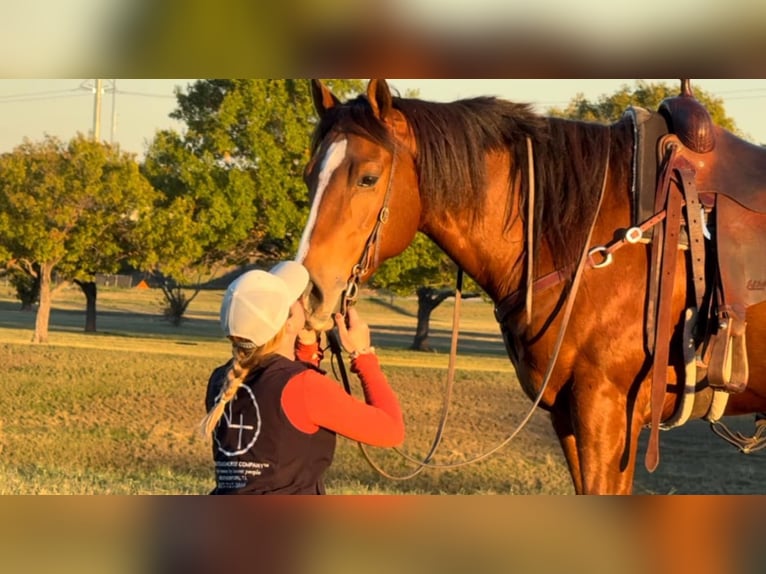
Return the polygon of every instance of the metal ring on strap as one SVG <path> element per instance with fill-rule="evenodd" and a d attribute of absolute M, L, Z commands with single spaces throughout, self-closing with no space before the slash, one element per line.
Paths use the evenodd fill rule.
<path fill-rule="evenodd" d="M 612 253 L 604 246 L 596 246 L 589 251 L 588 254 L 589 260 L 590 258 L 592 262 L 592 256 L 596 253 L 601 253 L 605 254 L 602 262 L 596 263 L 592 263 L 592 267 L 595 269 L 603 268 L 609 266 L 613 261 Z"/>

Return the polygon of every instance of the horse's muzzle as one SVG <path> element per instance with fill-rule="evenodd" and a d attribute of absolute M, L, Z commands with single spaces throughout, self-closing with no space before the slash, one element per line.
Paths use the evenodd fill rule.
<path fill-rule="evenodd" d="M 334 297 L 330 299 L 325 297 L 325 293 L 316 283 L 312 282 L 311 289 L 306 310 L 306 322 L 309 327 L 314 330 L 320 332 L 328 331 L 334 327 L 334 322 L 333 315 L 339 311 L 341 290 L 338 290 Z M 327 304 L 328 301 L 334 301 L 332 305 Z"/>

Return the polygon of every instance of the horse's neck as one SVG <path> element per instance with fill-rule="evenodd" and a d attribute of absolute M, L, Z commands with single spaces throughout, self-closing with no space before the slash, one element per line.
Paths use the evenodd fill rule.
<path fill-rule="evenodd" d="M 421 228 L 451 259 L 480 285 L 491 298 L 496 301 L 519 284 L 524 268 L 520 258 L 523 253 L 524 235 L 520 218 L 512 214 L 513 224 L 508 228 L 506 224 L 506 207 L 509 202 L 506 175 L 487 185 L 486 209 L 475 220 L 466 215 L 436 208 L 425 214 Z"/>

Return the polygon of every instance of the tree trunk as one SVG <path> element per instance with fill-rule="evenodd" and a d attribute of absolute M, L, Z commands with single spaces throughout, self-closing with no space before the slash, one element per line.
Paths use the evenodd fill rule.
<path fill-rule="evenodd" d="M 21 263 L 17 261 L 13 261 L 8 265 L 10 281 L 16 292 L 17 297 L 21 302 L 21 311 L 31 311 L 39 301 L 40 281 L 39 263 Z"/>
<path fill-rule="evenodd" d="M 81 289 L 85 295 L 86 299 L 86 314 L 84 332 L 96 332 L 96 322 L 97 314 L 96 310 L 97 296 L 97 286 L 95 282 L 91 281 L 74 281 Z"/>
<path fill-rule="evenodd" d="M 418 300 L 417 323 L 415 336 L 410 349 L 420 351 L 434 351 L 428 341 L 430 325 L 430 318 L 434 310 L 446 299 L 455 295 L 455 289 L 437 289 L 430 287 L 421 287 L 416 290 Z M 461 292 L 461 299 L 475 298 L 481 295 L 477 292 L 465 294 Z"/>
<path fill-rule="evenodd" d="M 446 299 L 454 294 L 454 290 L 448 289 L 437 290 L 431 287 L 421 287 L 416 290 L 418 300 L 417 323 L 414 339 L 410 349 L 420 351 L 433 351 L 428 340 L 430 327 L 430 318 L 434 309 Z"/>
<path fill-rule="evenodd" d="M 49 324 L 51 308 L 51 280 L 53 265 L 52 263 L 44 263 L 40 265 L 40 300 L 36 315 L 35 325 L 35 329 L 32 340 L 33 343 L 48 343 L 48 338 Z"/>

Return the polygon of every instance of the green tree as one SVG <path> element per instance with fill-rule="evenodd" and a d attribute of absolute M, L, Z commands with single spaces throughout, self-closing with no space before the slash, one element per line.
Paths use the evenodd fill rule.
<path fill-rule="evenodd" d="M 48 137 L 38 143 L 26 141 L 12 152 L 0 155 L 0 246 L 0 257 L 7 267 L 25 271 L 39 282 L 39 305 L 37 310 L 33 342 L 47 342 L 51 299 L 54 293 L 53 278 L 54 270 L 60 279 L 84 282 L 91 281 L 95 272 L 116 272 L 122 263 L 139 264 L 144 256 L 142 238 L 151 226 L 150 218 L 155 192 L 140 174 L 133 156 L 119 152 L 117 148 L 94 142 L 79 135 L 66 144 L 56 138 Z M 95 291 L 93 304 L 88 306 L 95 316 Z"/>
<path fill-rule="evenodd" d="M 612 94 L 605 94 L 598 97 L 596 101 L 587 100 L 582 93 L 577 94 L 564 108 L 551 107 L 548 111 L 549 115 L 568 119 L 609 123 L 617 121 L 629 106 L 637 106 L 656 111 L 664 98 L 677 96 L 680 92 L 680 84 L 672 85 L 663 82 L 653 83 L 638 79 L 632 87 L 626 84 Z M 726 115 L 723 100 L 713 96 L 692 82 L 695 97 L 704 104 L 716 124 L 735 133 L 738 133 L 734 120 Z"/>
<path fill-rule="evenodd" d="M 162 279 L 169 312 L 177 320 L 200 289 L 200 277 L 212 277 L 222 266 L 268 263 L 291 256 L 295 250 L 309 210 L 307 191 L 302 179 L 303 170 L 309 158 L 309 141 L 316 121 L 308 82 L 303 80 L 236 79 L 228 80 L 198 80 L 184 91 L 177 92 L 178 107 L 170 115 L 185 125 L 183 135 L 170 131 L 159 132 L 151 144 L 142 170 L 164 197 L 162 209 L 175 216 L 175 223 L 169 219 L 167 224 L 181 226 L 184 230 L 165 229 L 165 255 L 160 244 L 157 254 L 158 275 Z M 363 88 L 359 80 L 329 81 L 338 94 L 354 94 Z M 196 289 L 190 298 L 184 294 L 184 287 Z"/>

